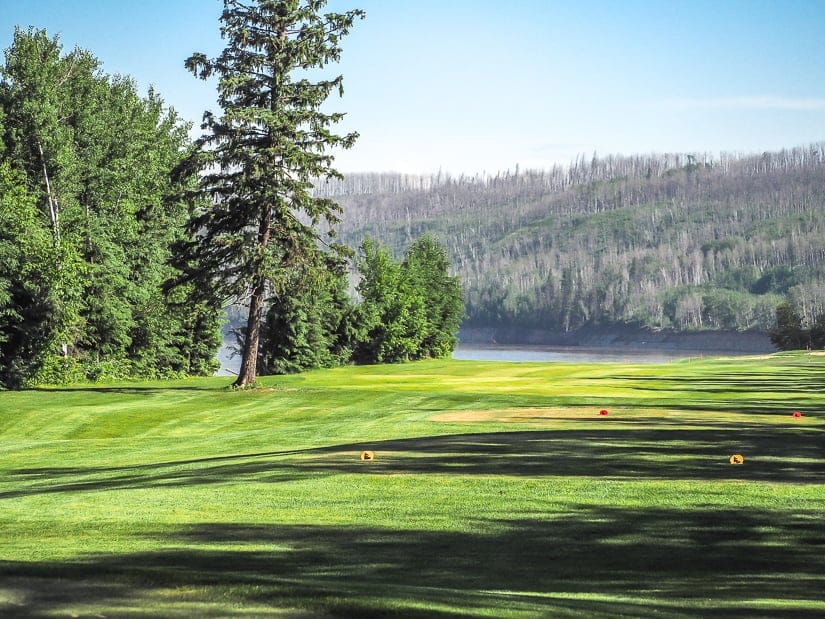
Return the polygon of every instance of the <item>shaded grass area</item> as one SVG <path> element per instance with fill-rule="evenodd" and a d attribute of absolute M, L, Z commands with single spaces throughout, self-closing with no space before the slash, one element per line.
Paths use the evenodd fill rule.
<path fill-rule="evenodd" d="M 128 384 L 0 395 L 0 616 L 353 616 L 370 617 L 709 616 L 823 616 L 825 608 L 825 358 L 802 355 L 776 355 L 766 359 L 711 360 L 656 366 L 431 362 L 389 367 L 347 368 L 264 380 L 263 390 L 229 393 L 214 379 L 170 384 Z M 366 463 L 357 458 L 362 448 L 376 451 L 376 461 Z M 729 465 L 731 453 L 745 454 L 743 466 Z M 801 420 L 789 415 L 803 408 Z"/>
<path fill-rule="evenodd" d="M 0 563 L 6 586 L 17 593 L 32 614 L 68 607 L 82 609 L 91 602 L 119 611 L 167 597 L 179 598 L 180 615 L 198 608 L 185 603 L 188 596 L 194 602 L 207 590 L 214 601 L 213 615 L 242 614 L 239 604 L 259 611 L 273 607 L 357 616 L 420 616 L 577 614 L 651 616 L 659 613 L 701 617 L 715 612 L 744 618 L 791 610 L 795 616 L 821 616 L 822 606 L 817 601 L 823 588 L 821 520 L 805 512 L 792 515 L 763 511 L 598 508 L 584 510 L 572 504 L 570 512 L 551 519 L 532 518 L 497 523 L 499 530 L 492 533 L 297 525 L 207 524 L 189 527 L 168 540 L 171 547 L 150 552 L 90 556 L 78 561 L 47 563 Z"/>

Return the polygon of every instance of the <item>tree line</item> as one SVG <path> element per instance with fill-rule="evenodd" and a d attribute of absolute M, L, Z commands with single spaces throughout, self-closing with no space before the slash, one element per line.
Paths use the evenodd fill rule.
<path fill-rule="evenodd" d="M 196 52 L 184 63 L 198 78 L 217 76 L 220 113 L 204 112 L 203 135 L 192 143 L 187 136 L 190 127 L 153 91 L 141 97 L 132 79 L 104 74 L 96 57 L 80 48 L 64 54 L 60 41 L 35 28 L 17 29 L 0 74 L 0 388 L 94 380 L 173 377 L 214 372 L 224 310 L 229 304 L 245 304 L 245 326 L 240 330 L 242 363 L 236 386 L 253 386 L 259 373 L 282 373 L 346 363 L 381 363 L 450 355 L 464 308 L 459 280 L 449 275 L 446 250 L 433 236 L 421 235 L 398 262 L 380 243 L 362 241 L 360 254 L 334 239 L 340 208 L 334 200 L 313 194 L 315 178 L 340 179 L 326 148 L 351 146 L 358 134 L 336 135 L 330 129 L 343 115 L 320 110 L 331 91 L 341 89 L 341 76 L 310 82 L 305 71 L 338 60 L 340 39 L 364 12 L 322 13 L 323 0 L 259 2 L 225 1 L 221 21 L 227 48 L 215 59 Z"/>
<path fill-rule="evenodd" d="M 385 362 L 450 354 L 464 303 L 468 324 L 526 326 L 568 331 L 592 324 L 627 324 L 676 329 L 771 329 L 782 301 L 799 310 L 802 328 L 811 328 L 825 308 L 823 202 L 825 198 L 825 147 L 820 144 L 758 155 L 669 155 L 581 157 L 568 166 L 476 176 L 367 174 L 344 177 L 336 171 L 329 147 L 351 148 L 358 134 L 335 134 L 342 113 L 324 111 L 329 95 L 342 92 L 342 76 L 326 76 L 325 67 L 340 58 L 342 39 L 364 12 L 323 13 L 324 0 L 224 1 L 220 30 L 227 46 L 215 59 L 196 52 L 184 64 L 199 78 L 217 77 L 219 112 L 204 112 L 201 137 L 190 143 L 187 126 L 154 90 L 142 97 L 129 77 L 106 75 L 94 55 L 78 48 L 64 55 L 60 41 L 37 29 L 17 30 L 0 72 L 0 385 L 17 387 L 45 382 L 207 374 L 213 371 L 223 307 L 245 304 L 238 387 L 254 386 L 258 371 L 282 372 L 346 362 Z M 354 299 L 350 294 L 354 247 L 360 247 Z"/>
<path fill-rule="evenodd" d="M 434 238 L 424 235 L 407 249 L 403 260 L 396 260 L 387 248 L 369 238 L 361 245 L 357 266 L 358 284 L 355 299 L 348 293 L 350 277 L 344 262 L 340 261 L 321 271 L 296 270 L 290 273 L 290 284 L 271 299 L 262 327 L 258 367 L 262 374 L 281 374 L 352 363 L 363 364 L 392 363 L 429 358 L 449 357 L 457 345 L 457 334 L 463 315 L 462 291 L 457 277 L 451 276 L 445 248 Z M 242 349 L 245 334 L 241 328 L 238 350 Z"/>
<path fill-rule="evenodd" d="M 168 293 L 161 287 L 175 272 L 169 261 L 171 245 L 182 236 L 189 211 L 170 175 L 188 146 L 187 126 L 155 91 L 140 97 L 133 79 L 105 74 L 97 57 L 79 48 L 64 54 L 58 38 L 51 38 L 42 30 L 17 28 L 0 71 L 0 386 L 19 387 L 27 384 L 133 377 L 160 377 L 212 373 L 214 353 L 219 340 L 220 310 L 194 300 L 192 286 L 181 286 Z"/>
<path fill-rule="evenodd" d="M 468 325 L 489 326 L 503 323 L 562 331 L 575 330 L 591 324 L 623 324 L 679 330 L 724 329 L 769 331 L 775 323 L 775 308 L 785 300 L 799 308 L 804 325 L 812 323 L 825 305 L 825 143 L 760 154 L 684 155 L 666 154 L 580 158 L 568 166 L 542 171 L 529 170 L 460 178 L 426 176 L 419 184 L 403 174 L 392 190 L 378 190 L 391 184 L 386 175 L 351 175 L 336 184 L 319 184 L 319 190 L 333 196 L 345 207 L 339 230 L 342 239 L 352 244 L 369 235 L 381 240 L 396 252 L 417 235 L 430 233 L 447 240 L 450 261 L 464 288 Z"/>

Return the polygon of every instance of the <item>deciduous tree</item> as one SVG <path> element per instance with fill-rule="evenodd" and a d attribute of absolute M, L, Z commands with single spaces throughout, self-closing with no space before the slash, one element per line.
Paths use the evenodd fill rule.
<path fill-rule="evenodd" d="M 217 340 L 205 334 L 218 332 L 217 312 L 202 308 L 191 298 L 191 287 L 176 296 L 164 295 L 160 285 L 175 273 L 168 263 L 172 241 L 181 237 L 188 212 L 170 178 L 188 142 L 187 127 L 153 90 L 143 98 L 131 78 L 106 75 L 92 53 L 78 48 L 64 55 L 59 39 L 39 29 L 17 29 L 0 71 L 0 142 L 7 169 L 4 184 L 25 187 L 8 191 L 2 208 L 6 234 L 13 234 L 23 257 L 6 256 L 20 267 L 7 273 L 16 281 L 6 316 L 14 316 L 16 333 L 26 333 L 25 343 L 6 363 L 21 369 L 14 381 L 18 386 L 28 382 L 144 376 L 159 376 L 208 371 Z M 37 373 L 40 366 L 48 368 L 44 375 Z M 179 181 L 191 182 L 184 174 Z"/>
<path fill-rule="evenodd" d="M 0 387 L 15 388 L 22 386 L 30 376 L 36 372 L 43 360 L 42 354 L 53 336 L 54 305 L 53 290 L 55 250 L 49 228 L 41 219 L 34 196 L 27 191 L 23 182 L 23 176 L 10 170 L 7 162 L 0 160 Z"/>

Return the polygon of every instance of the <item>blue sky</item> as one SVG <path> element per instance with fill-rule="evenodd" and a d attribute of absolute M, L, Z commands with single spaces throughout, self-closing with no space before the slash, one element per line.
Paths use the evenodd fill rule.
<path fill-rule="evenodd" d="M 825 140 L 825 56 L 821 43 L 825 25 L 825 0 L 568 0 L 330 0 L 329 9 L 365 8 L 367 16 L 343 43 L 343 59 L 332 71 L 345 75 L 345 96 L 331 101 L 329 109 L 348 113 L 341 130 L 357 130 L 362 136 L 353 149 L 336 155 L 341 171 L 378 171 L 475 173 L 520 168 L 542 168 L 569 162 L 578 155 L 665 152 L 760 152 Z M 198 81 L 183 68 L 183 60 L 196 50 L 215 56 L 223 47 L 218 31 L 222 1 L 207 0 L 0 0 L 0 49 L 8 48 L 15 25 L 32 25 L 59 35 L 67 51 L 80 45 L 102 60 L 104 72 L 132 75 L 144 92 L 149 83 L 184 117 L 197 123 L 204 109 L 216 110 L 214 85 Z"/>

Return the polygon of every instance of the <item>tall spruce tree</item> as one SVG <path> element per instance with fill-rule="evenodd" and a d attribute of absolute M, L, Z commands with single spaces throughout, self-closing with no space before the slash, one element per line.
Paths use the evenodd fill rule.
<path fill-rule="evenodd" d="M 266 300 L 272 293 L 284 289 L 291 269 L 323 265 L 319 225 L 324 223 L 332 232 L 340 209 L 332 200 L 313 196 L 313 182 L 341 176 L 333 167 L 333 156 L 327 152 L 330 147 L 351 148 L 358 134 L 337 135 L 330 129 L 344 117 L 339 113 L 326 114 L 320 108 L 334 89 L 343 95 L 342 76 L 312 81 L 313 72 L 340 58 L 340 40 L 365 13 L 358 9 L 341 14 L 321 12 L 326 0 L 224 0 L 221 33 L 228 45 L 216 59 L 197 52 L 186 61 L 186 67 L 201 79 L 218 78 L 218 101 L 223 114 L 204 113 L 204 135 L 198 140 L 189 166 L 202 171 L 199 193 L 212 198 L 193 213 L 189 229 L 197 238 L 181 246 L 180 263 L 189 279 L 223 300 L 246 300 L 249 308 L 239 375 L 235 383 L 239 387 L 254 385 L 262 318 Z"/>

